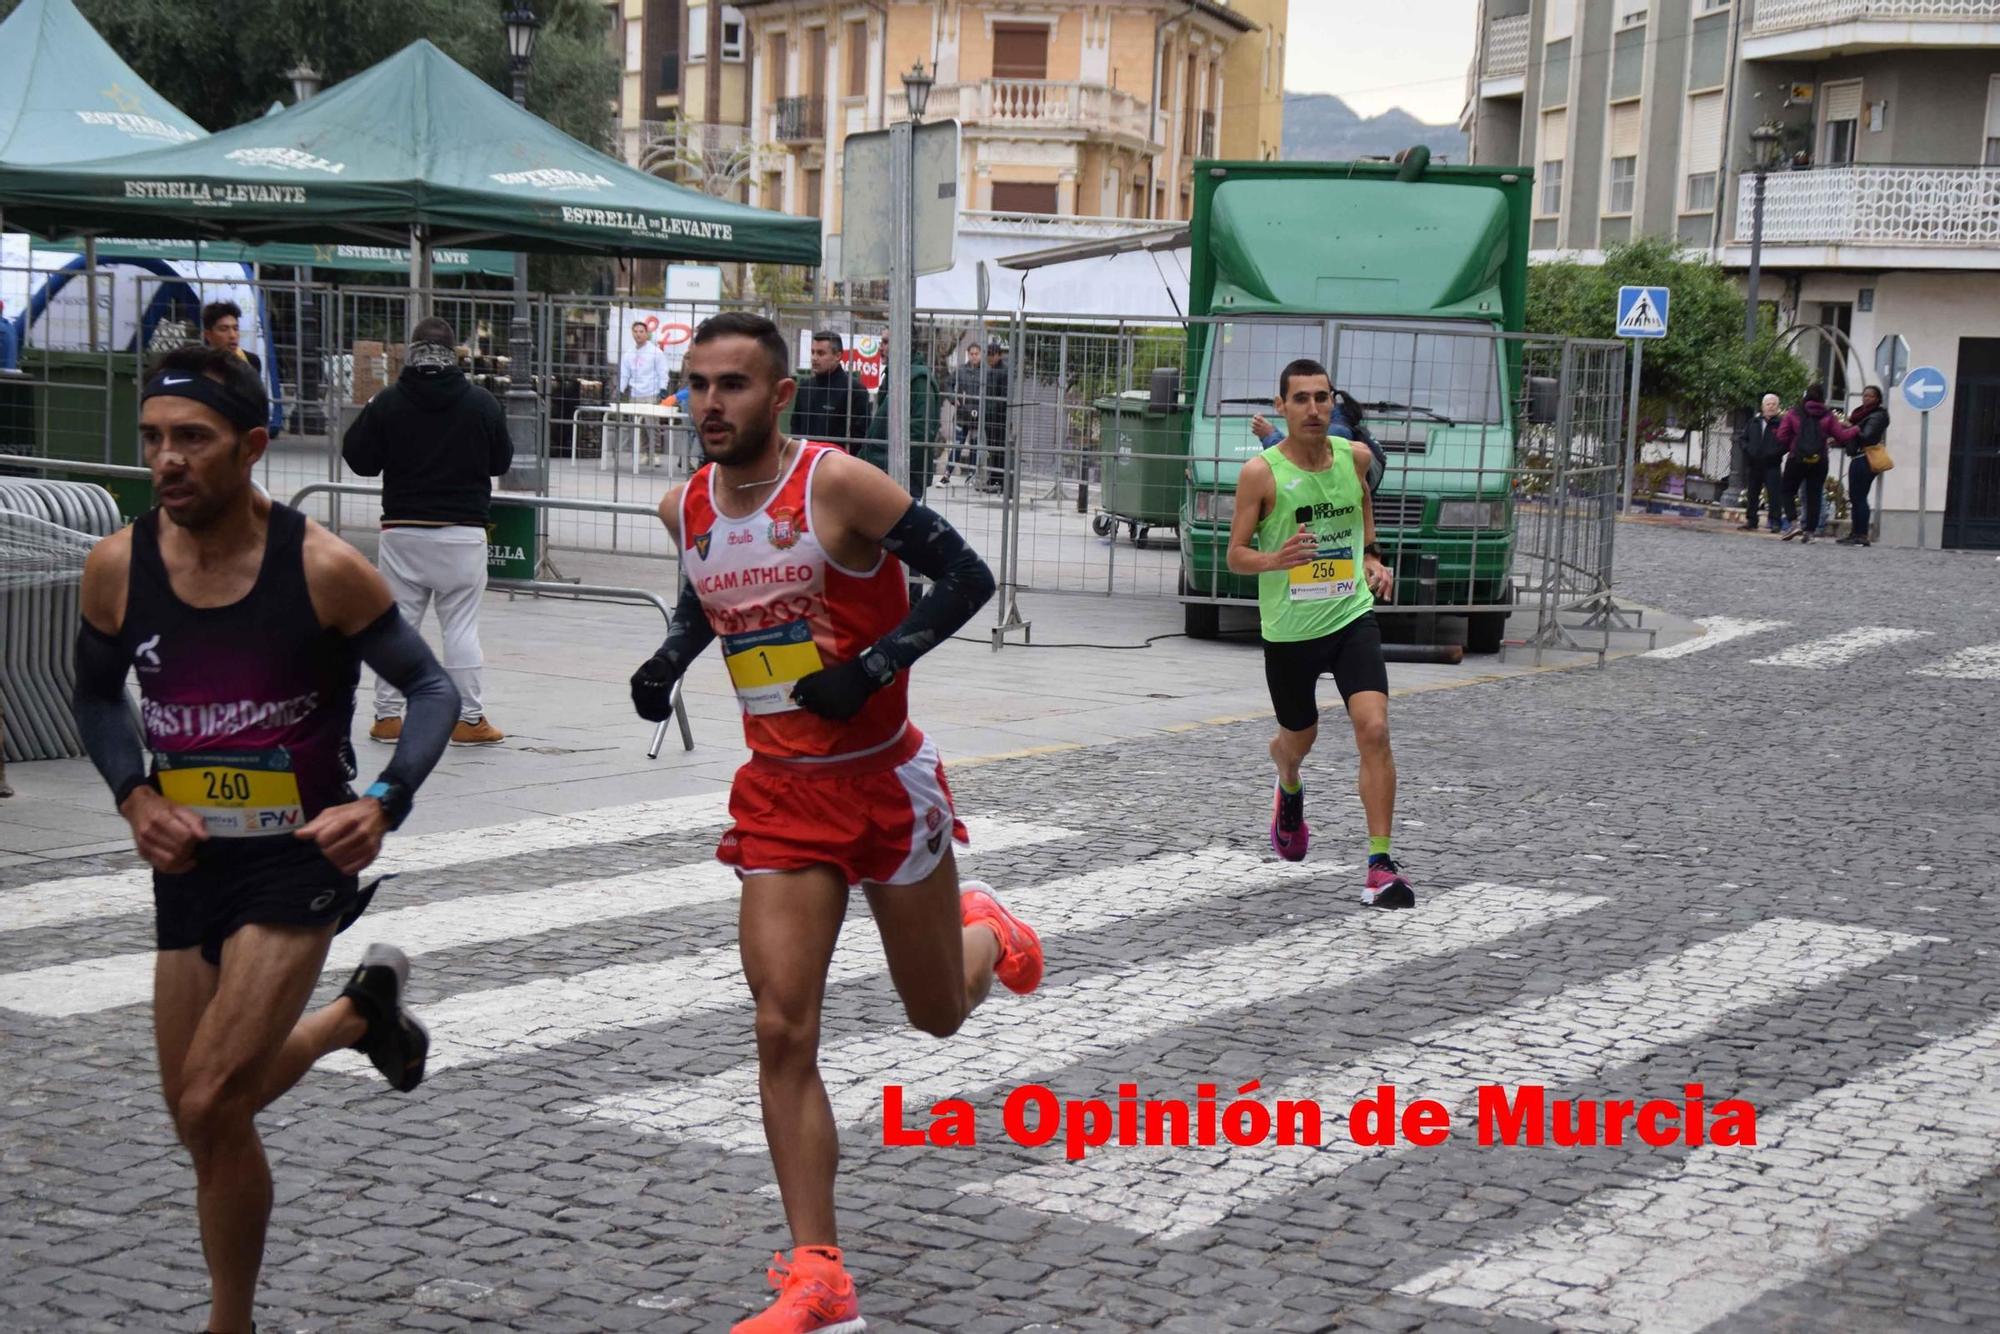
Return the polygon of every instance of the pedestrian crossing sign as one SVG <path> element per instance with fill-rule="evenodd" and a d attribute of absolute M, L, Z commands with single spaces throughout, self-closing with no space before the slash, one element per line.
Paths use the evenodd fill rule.
<path fill-rule="evenodd" d="M 1670 290 L 1665 287 L 1641 286 L 1624 286 L 1619 289 L 1617 308 L 1616 336 L 1632 338 L 1665 338 L 1668 329 Z"/>

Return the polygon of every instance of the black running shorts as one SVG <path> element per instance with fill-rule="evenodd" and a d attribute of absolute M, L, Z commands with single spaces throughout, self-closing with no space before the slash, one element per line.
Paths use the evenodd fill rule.
<path fill-rule="evenodd" d="M 157 948 L 162 951 L 200 948 L 204 959 L 219 966 L 223 942 L 238 929 L 248 924 L 321 925 L 337 921 L 343 931 L 366 908 L 367 898 L 360 892 L 358 877 L 341 873 L 312 843 L 286 837 L 229 840 L 212 839 L 198 846 L 195 869 L 179 874 L 154 873 Z"/>
<path fill-rule="evenodd" d="M 1292 642 L 1263 642 L 1267 684 L 1279 725 L 1289 731 L 1304 731 L 1316 725 L 1319 714 L 1316 690 L 1319 677 L 1331 673 L 1344 703 L 1357 693 L 1373 691 L 1387 694 L 1388 684 L 1379 625 L 1372 610 L 1327 636 Z"/>

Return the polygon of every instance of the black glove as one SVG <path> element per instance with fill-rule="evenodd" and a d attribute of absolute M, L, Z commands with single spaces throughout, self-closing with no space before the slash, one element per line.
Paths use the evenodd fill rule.
<path fill-rule="evenodd" d="M 631 695 L 635 709 L 641 718 L 656 723 L 668 721 L 672 714 L 672 692 L 679 677 L 663 656 L 655 655 L 642 664 L 630 679 Z"/>
<path fill-rule="evenodd" d="M 859 658 L 812 673 L 797 682 L 790 697 L 804 709 L 820 717 L 835 721 L 845 721 L 857 716 L 873 693 L 894 679 L 895 670 L 880 649 L 872 647 Z"/>

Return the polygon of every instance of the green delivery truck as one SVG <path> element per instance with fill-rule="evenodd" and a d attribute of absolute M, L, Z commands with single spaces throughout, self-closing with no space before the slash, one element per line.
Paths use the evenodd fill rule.
<path fill-rule="evenodd" d="M 1399 598 L 1412 601 L 1424 557 L 1436 557 L 1436 602 L 1468 609 L 1470 650 L 1497 652 L 1506 626 L 1514 542 L 1512 483 L 1518 450 L 1515 415 L 1521 373 L 1516 345 L 1492 334 L 1524 329 L 1531 176 L 1524 169 L 1431 165 L 1421 149 L 1402 163 L 1204 162 L 1198 166 L 1190 235 L 1190 316 L 1187 361 L 1193 379 L 1182 410 L 1188 431 L 1187 485 L 1180 512 L 1181 587 L 1189 636 L 1214 637 L 1222 600 L 1255 599 L 1255 579 L 1228 571 L 1226 550 L 1239 467 L 1262 448 L 1247 426 L 1253 412 L 1270 417 L 1281 367 L 1298 356 L 1332 361 L 1336 386 L 1365 407 L 1364 426 L 1386 454 L 1386 469 L 1374 502 L 1378 538 L 1397 570 Z"/>

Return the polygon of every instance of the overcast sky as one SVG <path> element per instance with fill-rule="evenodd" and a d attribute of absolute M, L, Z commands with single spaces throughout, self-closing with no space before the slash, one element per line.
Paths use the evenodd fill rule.
<path fill-rule="evenodd" d="M 1285 84 L 1289 92 L 1335 92 L 1365 116 L 1399 105 L 1428 123 L 1456 122 L 1464 97 L 1464 76 L 1474 48 L 1476 4 L 1468 0 L 1290 0 Z"/>

